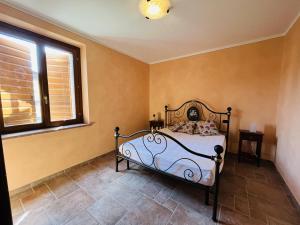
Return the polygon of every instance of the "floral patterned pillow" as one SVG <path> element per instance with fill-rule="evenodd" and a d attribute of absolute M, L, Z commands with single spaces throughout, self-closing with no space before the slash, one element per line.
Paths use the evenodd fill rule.
<path fill-rule="evenodd" d="M 185 122 L 181 122 L 174 124 L 174 125 L 169 127 L 170 130 L 174 132 L 177 132 L 178 128 L 179 130 L 184 124 L 185 126 Z"/>
<path fill-rule="evenodd" d="M 187 122 L 177 130 L 177 132 L 190 134 L 194 134 L 195 130 L 196 130 L 197 126 L 196 122 L 190 121 Z"/>
<path fill-rule="evenodd" d="M 217 127 L 214 121 L 208 120 L 206 121 L 201 121 L 197 122 L 197 128 L 195 129 L 195 133 L 198 134 L 200 134 L 200 136 L 208 136 L 219 135 L 219 132 Z"/>
<path fill-rule="evenodd" d="M 204 125 L 205 121 L 200 121 L 196 122 L 196 127 L 194 133 L 195 134 L 200 134 L 200 130 L 201 132 L 203 128 L 204 130 Z"/>

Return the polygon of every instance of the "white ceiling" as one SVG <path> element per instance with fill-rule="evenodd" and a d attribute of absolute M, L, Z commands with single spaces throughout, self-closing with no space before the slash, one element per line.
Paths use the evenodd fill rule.
<path fill-rule="evenodd" d="M 300 12 L 300 0 L 171 0 L 173 8 L 168 16 L 159 20 L 147 20 L 139 13 L 138 0 L 4 0 L 0 0 L 25 11 L 48 20 L 121 52 L 148 63 L 152 63 L 227 47 L 256 41 L 284 34 Z"/>

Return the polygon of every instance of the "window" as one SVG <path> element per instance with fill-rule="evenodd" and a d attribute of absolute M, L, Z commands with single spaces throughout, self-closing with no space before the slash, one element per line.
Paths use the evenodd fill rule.
<path fill-rule="evenodd" d="M 81 85 L 80 62 L 80 52 L 79 48 L 70 45 L 2 22 L 0 22 L 0 128 L 2 133 L 8 133 L 74 124 L 83 122 L 82 107 Z"/>

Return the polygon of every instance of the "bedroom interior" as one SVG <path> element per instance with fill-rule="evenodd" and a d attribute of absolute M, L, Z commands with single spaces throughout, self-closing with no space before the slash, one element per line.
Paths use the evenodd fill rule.
<path fill-rule="evenodd" d="M 6 0 L 0 2 L 0 128 L 2 139 L 0 156 L 1 224 L 96 224 L 164 224 L 168 225 L 221 224 L 300 224 L 299 135 L 298 123 L 300 88 L 300 2 L 296 0 L 241 1 L 237 0 L 212 2 L 193 0 L 188 2 L 176 0 L 78 1 L 74 2 L 62 1 Z M 29 94 L 30 99 L 22 100 Z"/>

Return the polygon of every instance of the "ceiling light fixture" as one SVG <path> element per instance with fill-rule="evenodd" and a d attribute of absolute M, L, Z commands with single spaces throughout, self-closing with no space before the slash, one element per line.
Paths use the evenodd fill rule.
<path fill-rule="evenodd" d="M 165 16 L 169 13 L 171 5 L 169 0 L 141 0 L 139 5 L 141 13 L 145 16 L 146 19 L 159 19 Z"/>

